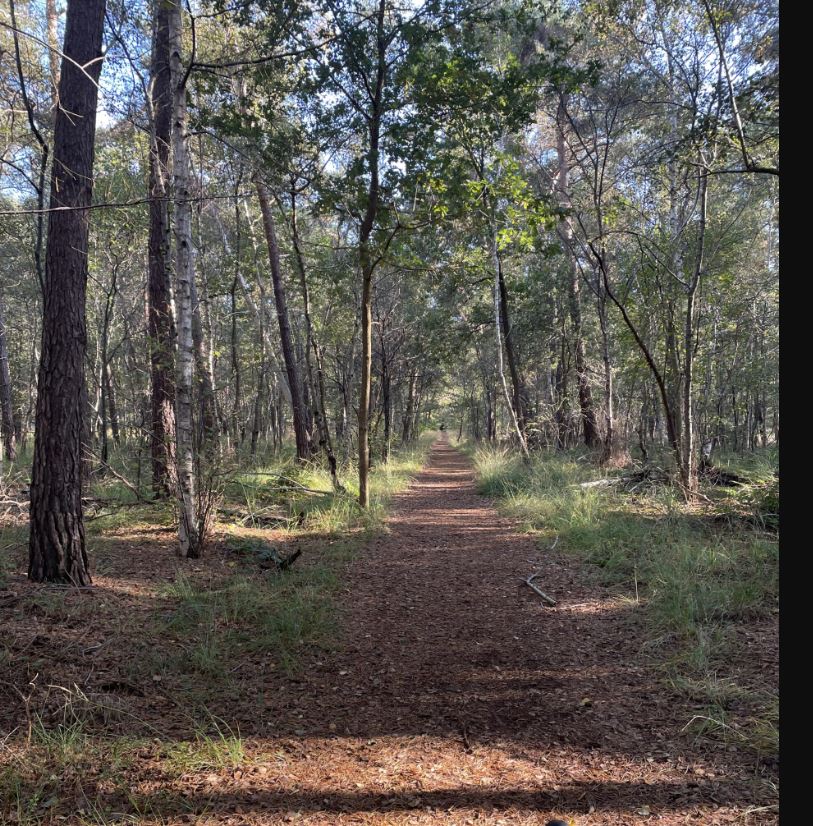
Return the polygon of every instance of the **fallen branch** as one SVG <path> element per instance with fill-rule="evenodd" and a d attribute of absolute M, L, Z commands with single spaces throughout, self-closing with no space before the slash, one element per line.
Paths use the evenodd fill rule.
<path fill-rule="evenodd" d="M 297 521 L 299 517 L 289 517 L 277 511 L 267 508 L 256 511 L 246 512 L 242 510 L 229 508 L 218 508 L 218 518 L 234 521 L 244 526 L 252 525 L 256 527 L 278 527 L 289 526 Z"/>
<path fill-rule="evenodd" d="M 712 485 L 731 487 L 737 487 L 747 484 L 747 480 L 739 475 L 708 464 L 707 464 L 700 469 L 700 475 L 702 479 Z"/>
<path fill-rule="evenodd" d="M 606 478 L 588 482 L 572 485 L 569 487 L 576 487 L 584 489 L 598 487 L 606 487 L 618 484 L 622 481 L 622 477 L 616 477 L 612 478 Z"/>
<path fill-rule="evenodd" d="M 330 495 L 331 491 L 320 490 L 307 487 L 294 480 L 284 476 L 279 476 L 278 480 L 282 489 L 291 489 L 305 493 L 321 495 Z"/>
<path fill-rule="evenodd" d="M 97 461 L 109 472 L 129 490 L 135 495 L 138 503 L 143 503 L 143 497 L 140 491 L 127 479 L 123 475 L 119 473 L 108 463 L 93 454 L 89 450 L 85 450 L 85 455 L 89 458 Z"/>
<path fill-rule="evenodd" d="M 523 581 L 527 585 L 541 597 L 544 601 L 553 606 L 557 604 L 556 600 L 551 597 L 542 591 L 535 585 L 533 584 L 533 580 L 540 574 L 538 573 L 533 574 Z"/>
<path fill-rule="evenodd" d="M 572 485 L 569 487 L 584 489 L 618 486 L 629 492 L 635 492 L 642 484 L 657 485 L 671 484 L 670 476 L 661 468 L 651 465 L 647 465 L 635 471 L 614 477 L 600 479 Z"/>

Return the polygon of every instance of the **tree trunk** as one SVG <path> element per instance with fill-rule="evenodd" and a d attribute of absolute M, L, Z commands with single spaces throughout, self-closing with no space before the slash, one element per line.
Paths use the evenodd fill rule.
<path fill-rule="evenodd" d="M 520 372 L 514 345 L 508 305 L 508 294 L 501 262 L 498 258 L 498 282 L 500 297 L 499 306 L 506 358 L 512 382 L 512 398 L 518 424 L 524 439 L 527 423 L 528 403 L 526 390 Z"/>
<path fill-rule="evenodd" d="M 238 285 L 238 280 L 235 276 L 230 290 L 231 306 L 231 332 L 230 337 L 233 396 L 232 410 L 229 431 L 235 446 L 238 444 L 239 438 L 238 434 L 241 403 L 241 374 L 239 356 L 239 342 L 237 322 L 237 306 L 236 293 Z"/>
<path fill-rule="evenodd" d="M 372 96 L 372 106 L 369 124 L 368 170 L 370 177 L 365 213 L 359 229 L 358 251 L 362 280 L 361 325 L 362 357 L 361 362 L 361 382 L 358 412 L 359 494 L 359 505 L 365 509 L 369 504 L 368 478 L 369 474 L 369 424 L 372 366 L 372 312 L 373 272 L 376 264 L 372 256 L 370 240 L 378 212 L 380 195 L 379 172 L 379 151 L 381 123 L 383 112 L 383 93 L 387 67 L 384 28 L 385 0 L 380 0 L 377 12 L 377 58 L 375 90 Z"/>
<path fill-rule="evenodd" d="M 415 389 L 416 373 L 412 369 L 410 372 L 407 399 L 402 418 L 402 435 L 401 442 L 403 446 L 410 441 Z"/>
<path fill-rule="evenodd" d="M 169 268 L 171 241 L 168 208 L 168 196 L 170 189 L 170 160 L 173 98 L 171 84 L 169 29 L 170 3 L 154 2 L 151 72 L 151 124 L 149 166 L 149 183 L 150 191 L 148 257 L 148 286 L 147 293 L 151 396 L 150 445 L 152 467 L 152 485 L 155 496 L 159 498 L 173 495 L 178 487 L 175 449 L 175 368 L 174 349 L 176 334 L 172 305 Z"/>
<path fill-rule="evenodd" d="M 694 375 L 693 374 L 694 358 L 697 332 L 695 328 L 695 301 L 704 266 L 705 239 L 707 212 L 707 176 L 702 175 L 698 184 L 699 188 L 698 196 L 700 213 L 699 217 L 698 250 L 693 277 L 687 292 L 684 332 L 684 371 L 682 424 L 683 430 L 681 464 L 681 480 L 688 496 L 694 494 L 698 487 L 698 472 L 694 441 L 694 424 L 692 400 Z"/>
<path fill-rule="evenodd" d="M 381 455 L 381 459 L 382 463 L 387 463 L 389 456 L 391 441 L 392 408 L 391 391 L 391 378 L 387 356 L 385 348 L 383 330 L 380 339 L 382 364 L 381 385 L 382 407 L 384 426 L 383 441 Z"/>
<path fill-rule="evenodd" d="M 187 140 L 186 78 L 182 58 L 181 6 L 172 2 L 168 12 L 171 78 L 173 102 L 172 133 L 173 167 L 173 196 L 175 204 L 176 286 L 176 301 L 178 328 L 178 350 L 176 388 L 176 434 L 178 477 L 177 493 L 179 506 L 179 555 L 183 558 L 198 558 L 201 552 L 196 490 L 192 405 L 194 373 L 193 322 L 194 268 L 194 250 L 192 242 L 192 210 L 190 198 L 190 175 Z"/>
<path fill-rule="evenodd" d="M 279 251 L 272 211 L 267 189 L 259 177 L 255 176 L 254 181 L 260 204 L 268 249 L 270 267 L 285 368 L 291 395 L 297 459 L 304 462 L 310 455 L 310 439 L 308 433 L 304 400 L 302 386 L 296 361 L 284 287 L 280 265 Z"/>
<path fill-rule="evenodd" d="M 101 71 L 105 0 L 68 0 L 63 58 L 59 87 L 59 106 L 55 117 L 54 148 L 45 275 L 41 358 L 37 386 L 36 428 L 30 499 L 29 578 L 35 581 L 64 582 L 82 586 L 90 584 L 82 507 L 82 439 L 85 392 L 85 354 L 87 340 L 85 302 L 88 270 L 87 255 L 89 213 L 92 191 L 98 77 Z"/>
<path fill-rule="evenodd" d="M 14 461 L 16 457 L 16 437 L 13 410 L 11 379 L 9 365 L 9 357 L 4 319 L 4 309 L 2 297 L 0 295 L 0 431 L 2 431 L 3 451 L 5 458 L 9 461 Z"/>
<path fill-rule="evenodd" d="M 46 0 L 46 11 L 48 50 L 49 64 L 53 89 L 52 98 L 52 102 L 56 108 L 58 104 L 58 92 L 60 76 L 59 50 L 58 33 L 58 15 L 56 5 L 56 0 Z"/>
<path fill-rule="evenodd" d="M 214 391 L 214 379 L 213 348 L 211 338 L 211 326 L 208 322 L 208 291 L 205 275 L 201 267 L 202 284 L 204 299 L 200 300 L 198 295 L 196 279 L 193 277 L 190 281 L 192 312 L 192 336 L 195 367 L 195 378 L 200 410 L 200 419 L 199 436 L 201 453 L 212 450 L 216 446 L 218 437 L 217 422 L 222 421 Z M 206 329 L 210 332 L 207 337 L 204 327 L 204 317 L 201 309 L 202 305 L 207 312 L 207 322 Z"/>
<path fill-rule="evenodd" d="M 568 263 L 569 309 L 574 341 L 574 349 L 579 401 L 584 442 L 589 447 L 596 447 L 600 442 L 595 413 L 593 408 L 592 391 L 587 373 L 581 311 L 579 271 L 572 247 L 573 241 L 573 232 L 567 220 L 561 220 L 558 227 L 558 233 L 563 244 L 565 257 Z M 558 187 L 563 206 L 569 206 L 568 173 L 564 133 L 564 99 L 560 103 L 557 121 Z"/>
<path fill-rule="evenodd" d="M 505 376 L 503 360 L 503 342 L 501 328 L 501 321 L 504 317 L 501 307 L 501 299 L 503 291 L 502 268 L 496 238 L 496 232 L 492 226 L 491 248 L 493 263 L 495 271 L 494 298 L 494 316 L 498 375 L 500 380 L 514 431 L 517 437 L 523 456 L 526 461 L 530 458 L 524 433 L 519 418 L 519 414 L 514 405 L 519 397 L 516 393 L 513 401 L 509 392 Z M 515 390 L 519 387 L 515 384 Z"/>
<path fill-rule="evenodd" d="M 306 331 L 305 361 L 312 405 L 315 412 L 317 427 L 322 445 L 329 460 L 333 457 L 333 449 L 325 405 L 325 392 L 321 353 L 313 328 L 310 305 L 310 295 L 304 256 L 299 235 L 297 213 L 296 190 L 292 183 L 291 196 L 291 216 L 290 220 L 293 246 L 299 274 Z M 313 368 L 312 355 L 316 362 L 316 369 Z"/>
<path fill-rule="evenodd" d="M 108 411 L 111 434 L 116 445 L 119 446 L 121 442 L 121 435 L 118 412 L 118 407 L 116 401 L 116 393 L 114 387 L 112 369 L 109 362 L 104 372 L 105 390 L 108 406 Z"/>

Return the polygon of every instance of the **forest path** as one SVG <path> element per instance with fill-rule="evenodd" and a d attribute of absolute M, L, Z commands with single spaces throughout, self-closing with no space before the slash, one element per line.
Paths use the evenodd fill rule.
<path fill-rule="evenodd" d="M 726 763 L 727 752 L 699 754 L 680 732 L 692 711 L 676 707 L 656 676 L 641 665 L 640 640 L 631 605 L 587 583 L 577 561 L 557 553 L 541 552 L 532 538 L 519 532 L 476 492 L 470 461 L 443 440 L 434 444 L 428 463 L 407 491 L 396 498 L 388 532 L 371 543 L 351 565 L 341 620 L 345 638 L 340 650 L 320 656 L 292 686 L 276 685 L 266 701 L 276 712 L 266 721 L 277 758 L 237 783 L 241 822 L 412 824 L 543 824 L 552 816 L 574 817 L 579 824 L 776 822 L 743 814 L 755 797 L 747 771 Z M 539 585 L 559 601 L 552 609 L 520 581 L 540 569 Z M 215 805 L 220 812 L 231 796 L 227 793 Z"/>

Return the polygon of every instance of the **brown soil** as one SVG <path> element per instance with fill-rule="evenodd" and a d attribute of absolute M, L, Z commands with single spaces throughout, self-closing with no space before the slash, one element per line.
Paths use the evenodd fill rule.
<path fill-rule="evenodd" d="M 360 553 L 346 574 L 340 615 L 341 645 L 333 652 L 315 653 L 295 679 L 253 662 L 239 690 L 214 711 L 247 739 L 249 759 L 242 768 L 166 777 L 147 751 L 131 785 L 151 798 L 151 812 L 136 822 L 246 824 L 544 824 L 551 817 L 575 818 L 577 824 L 777 824 L 775 769 L 747 750 L 695 739 L 681 731 L 698 709 L 671 694 L 641 652 L 645 637 L 630 603 L 591 583 L 576 561 L 557 552 L 542 552 L 476 493 L 469 461 L 445 443 L 437 443 L 426 468 L 396 501 L 387 531 Z M 145 567 L 141 558 L 130 573 L 95 577 L 118 613 L 120 634 L 139 620 L 129 599 L 145 602 L 135 569 Z M 157 685 L 127 699 L 141 719 L 150 718 L 166 735 L 183 726 L 171 698 Z M 89 676 L 76 665 L 45 665 L 94 685 L 120 678 L 122 672 L 98 659 Z M 550 608 L 521 580 L 540 569 L 536 584 L 558 602 Z M 106 638 L 94 629 L 77 644 L 75 656 Z M 76 638 L 66 629 L 66 645 L 73 646 Z M 156 566 L 151 574 L 164 578 L 167 572 Z M 49 645 L 56 644 L 53 628 L 47 631 Z M 11 682 L 25 685 L 21 672 Z M 29 651 L 41 644 L 34 635 Z"/>

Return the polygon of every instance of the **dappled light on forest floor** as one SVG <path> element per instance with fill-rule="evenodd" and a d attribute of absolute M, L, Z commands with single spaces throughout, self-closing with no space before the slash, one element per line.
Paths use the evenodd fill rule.
<path fill-rule="evenodd" d="M 81 824 L 77 810 L 142 823 L 532 824 L 556 815 L 575 817 L 582 824 L 683 823 L 694 818 L 730 823 L 775 822 L 774 765 L 735 739 L 717 741 L 701 736 L 692 724 L 704 708 L 671 691 L 642 653 L 645 643 L 637 602 L 587 580 L 578 563 L 556 551 L 542 551 L 475 492 L 469 460 L 440 442 L 414 483 L 394 500 L 395 514 L 354 558 L 340 539 L 265 531 L 278 548 L 303 547 L 302 565 L 281 576 L 255 568 L 242 546 L 217 545 L 209 557 L 181 571 L 165 546 L 104 538 L 97 587 L 88 592 L 36 588 L 13 574 L 0 608 L 8 633 L 0 662 L 4 740 L 0 789 L 30 802 L 34 813 L 50 810 Z M 522 582 L 532 571 L 558 604 L 552 609 Z"/>

